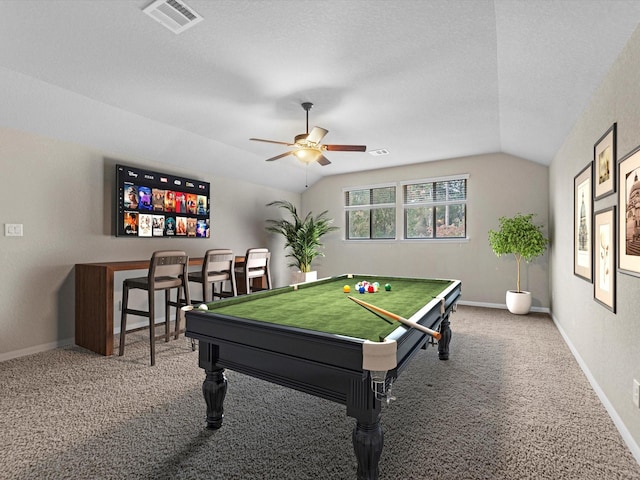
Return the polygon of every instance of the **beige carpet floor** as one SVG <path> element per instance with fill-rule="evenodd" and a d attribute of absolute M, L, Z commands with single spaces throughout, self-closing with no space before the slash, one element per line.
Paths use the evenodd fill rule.
<path fill-rule="evenodd" d="M 197 366 L 197 356 L 185 339 L 158 345 L 156 367 L 148 367 L 148 345 L 145 331 L 128 335 L 126 356 L 102 357 L 75 346 L 0 363 L 0 479 L 355 479 L 356 465 L 350 438 L 354 420 L 347 417 L 343 406 L 229 371 L 224 426 L 216 432 L 203 427 L 205 407 L 201 392 L 203 373 Z M 453 336 L 450 361 L 439 361 L 434 347 L 420 352 L 395 384 L 396 401 L 383 407 L 382 424 L 386 436 L 380 465 L 380 478 L 458 480 L 521 479 L 640 480 L 640 466 L 632 456 L 549 317 L 543 314 L 514 316 L 505 311 L 461 306 L 452 317 Z"/>

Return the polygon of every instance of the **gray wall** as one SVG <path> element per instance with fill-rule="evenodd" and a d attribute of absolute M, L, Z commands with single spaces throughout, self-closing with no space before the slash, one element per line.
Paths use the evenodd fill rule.
<path fill-rule="evenodd" d="M 640 410 L 632 404 L 632 386 L 634 378 L 640 380 L 640 278 L 618 273 L 616 277 L 617 289 L 617 313 L 612 313 L 593 300 L 593 285 L 573 275 L 573 178 L 593 157 L 593 145 L 613 123 L 617 123 L 617 148 L 619 159 L 640 144 L 640 90 L 637 85 L 640 74 L 640 29 L 636 31 L 594 96 L 592 101 L 566 139 L 550 167 L 551 212 L 550 216 L 554 240 L 554 248 L 551 254 L 552 313 L 555 319 L 612 415 L 614 420 L 625 425 L 636 444 L 635 456 L 640 462 Z M 595 211 L 618 203 L 617 193 L 595 203 Z"/>
<path fill-rule="evenodd" d="M 290 281 L 279 239 L 273 238 L 264 231 L 264 219 L 273 213 L 264 206 L 270 200 L 285 199 L 299 205 L 301 195 L 218 177 L 208 178 L 193 170 L 176 172 L 176 168 L 148 161 L 123 158 L 114 159 L 103 153 L 82 146 L 0 127 L 0 163 L 2 167 L 0 191 L 0 223 L 23 223 L 24 237 L 0 237 L 1 280 L 0 285 L 0 360 L 74 342 L 74 263 L 145 259 L 156 249 L 183 249 L 191 256 L 202 256 L 207 248 L 230 248 L 242 255 L 248 247 L 267 246 L 274 251 L 273 275 L 277 286 Z M 205 180 L 212 183 L 212 237 L 208 239 L 129 239 L 112 237 L 116 161 Z M 116 284 L 116 296 L 122 289 Z"/>
<path fill-rule="evenodd" d="M 548 167 L 505 154 L 487 154 L 408 166 L 326 177 L 303 193 L 302 203 L 305 211 L 320 212 L 327 209 L 341 230 L 326 237 L 325 246 L 326 256 L 317 262 L 318 275 L 325 276 L 348 272 L 392 274 L 460 279 L 463 283 L 463 299 L 466 303 L 505 307 L 505 290 L 516 288 L 516 263 L 513 256 L 497 258 L 488 244 L 488 230 L 497 228 L 499 216 L 510 216 L 516 213 L 536 213 L 535 222 L 541 224 L 547 233 L 549 204 Z M 468 173 L 468 241 L 386 241 L 348 242 L 344 240 L 344 188 Z M 549 309 L 549 297 L 547 252 L 543 256 L 524 266 L 521 276 L 522 288 L 532 292 L 534 308 Z M 402 237 L 402 212 L 398 212 L 398 238 Z"/>

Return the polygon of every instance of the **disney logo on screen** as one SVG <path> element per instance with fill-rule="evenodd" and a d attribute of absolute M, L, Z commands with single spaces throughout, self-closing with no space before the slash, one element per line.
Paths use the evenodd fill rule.
<path fill-rule="evenodd" d="M 132 177 L 137 178 L 138 176 L 138 174 L 137 173 L 130 170 L 127 171 L 129 177 Z"/>

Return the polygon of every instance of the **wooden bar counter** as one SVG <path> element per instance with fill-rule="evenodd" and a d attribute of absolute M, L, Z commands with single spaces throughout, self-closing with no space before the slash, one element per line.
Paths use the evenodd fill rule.
<path fill-rule="evenodd" d="M 114 319 L 114 282 L 115 272 L 139 270 L 148 270 L 150 260 L 142 260 L 75 264 L 75 344 L 100 354 L 108 356 L 113 355 Z M 189 266 L 202 265 L 203 258 L 189 258 Z M 237 256 L 235 260 L 236 266 L 244 264 L 245 256 Z M 245 293 L 242 289 L 245 281 L 238 282 L 238 294 Z"/>

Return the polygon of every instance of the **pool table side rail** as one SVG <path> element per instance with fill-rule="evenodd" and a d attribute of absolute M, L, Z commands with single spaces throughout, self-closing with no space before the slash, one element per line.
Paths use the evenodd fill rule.
<path fill-rule="evenodd" d="M 421 309 L 413 315 L 410 319 L 433 330 L 439 330 L 441 323 L 455 308 L 461 296 L 461 282 L 455 279 L 452 284 L 443 291 L 440 295 L 429 302 Z M 418 330 L 402 326 L 386 338 L 398 341 L 397 362 L 397 367 L 394 376 L 397 376 L 407 365 L 411 359 L 421 348 L 425 348 L 431 340 L 430 336 Z"/>
<path fill-rule="evenodd" d="M 212 319 L 211 315 L 187 312 L 188 325 L 187 336 L 200 340 L 199 365 L 205 370 L 218 367 L 225 368 L 343 404 L 347 403 L 349 393 L 354 391 L 354 386 L 365 381 L 367 372 L 362 370 L 362 341 L 358 339 L 341 338 L 337 336 L 253 321 L 226 322 L 221 319 Z"/>

